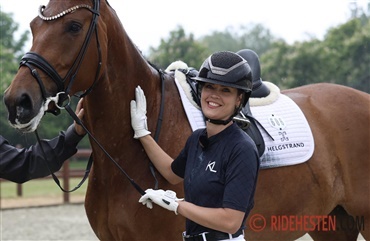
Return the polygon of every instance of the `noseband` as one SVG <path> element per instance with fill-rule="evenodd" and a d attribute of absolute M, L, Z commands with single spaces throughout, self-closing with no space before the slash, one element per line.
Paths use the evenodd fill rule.
<path fill-rule="evenodd" d="M 90 137 L 113 163 L 126 177 L 132 185 L 142 196 L 145 192 L 125 171 L 109 154 L 94 136 L 89 131 L 73 111 L 72 110 L 68 102 L 63 108 L 59 106 L 67 99 L 69 99 L 69 92 L 80 67 L 82 61 L 84 57 L 93 32 L 95 32 L 99 58 L 97 70 L 93 84 L 83 93 L 79 97 L 81 98 L 87 95 L 92 90 L 96 83 L 99 76 L 101 65 L 101 51 L 97 31 L 97 21 L 99 14 L 100 4 L 99 0 L 93 0 L 94 4 L 93 8 L 86 4 L 78 5 L 53 16 L 49 17 L 44 16 L 43 13 L 45 6 L 41 6 L 39 12 L 39 17 L 45 21 L 52 21 L 64 16 L 81 8 L 87 9 L 94 14 L 83 44 L 78 55 L 73 64 L 64 78 L 62 78 L 51 64 L 38 54 L 33 52 L 26 53 L 22 58 L 19 67 L 26 66 L 30 69 L 33 76 L 37 81 L 40 87 L 43 98 L 45 102 L 49 96 L 46 91 L 43 83 L 37 71 L 33 66 L 37 67 L 49 76 L 56 84 L 58 91 L 55 97 L 50 98 L 56 103 L 58 109 L 52 114 L 59 114 L 61 109 L 65 109 L 78 124 L 81 125 L 86 132 Z M 162 83 L 162 94 L 161 105 L 155 138 L 156 140 L 158 139 L 162 121 L 164 100 L 164 79 L 163 72 L 156 68 L 160 75 Z M 79 188 L 87 178 L 93 161 L 92 156 L 91 155 L 86 168 L 85 175 L 79 184 L 73 189 L 69 191 L 63 189 L 60 185 L 58 178 L 51 172 L 52 177 L 63 192 L 72 192 Z M 155 189 L 157 189 L 158 183 L 153 169 L 151 168 L 152 175 L 154 176 L 156 182 Z M 47 157 L 41 145 L 40 145 L 46 161 Z M 65 83 L 69 80 L 67 87 L 65 89 Z M 37 132 L 35 133 L 39 142 L 40 142 Z"/>
<path fill-rule="evenodd" d="M 28 52 L 21 58 L 20 67 L 27 66 L 31 70 L 32 76 L 38 81 L 44 102 L 49 96 L 47 93 L 43 83 L 37 71 L 36 67 L 42 71 L 55 82 L 58 94 L 63 93 L 64 98 L 60 98 L 56 104 L 58 108 L 61 105 L 63 101 L 67 99 L 71 88 L 73 84 L 85 55 L 88 46 L 94 31 L 96 37 L 99 59 L 94 81 L 92 85 L 83 93 L 78 97 L 83 97 L 89 93 L 95 85 L 99 76 L 102 63 L 101 62 L 101 52 L 97 30 L 97 23 L 99 14 L 100 4 L 99 0 L 93 0 L 93 7 L 84 4 L 75 6 L 64 11 L 56 15 L 48 17 L 44 16 L 43 13 L 45 6 L 40 6 L 39 13 L 39 17 L 45 21 L 52 21 L 62 17 L 67 14 L 83 8 L 88 10 L 93 13 L 93 16 L 88 31 L 83 44 L 76 59 L 64 78 L 62 78 L 51 64 L 41 56 L 34 52 Z M 56 115 L 60 113 L 59 108 L 58 110 L 51 112 Z M 68 82 L 67 86 L 64 85 Z"/>

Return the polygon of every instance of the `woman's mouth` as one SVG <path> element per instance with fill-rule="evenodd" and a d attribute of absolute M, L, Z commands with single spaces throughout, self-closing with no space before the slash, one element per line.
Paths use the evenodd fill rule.
<path fill-rule="evenodd" d="M 211 107 L 219 107 L 220 105 L 214 102 L 208 102 L 208 105 Z"/>

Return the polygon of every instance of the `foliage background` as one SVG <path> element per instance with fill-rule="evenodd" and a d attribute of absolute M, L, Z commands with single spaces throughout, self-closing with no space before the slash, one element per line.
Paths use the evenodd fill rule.
<path fill-rule="evenodd" d="M 190 66 L 198 69 L 206 58 L 215 51 L 227 50 L 235 52 L 247 48 L 254 50 L 260 58 L 263 80 L 273 82 L 283 89 L 309 84 L 321 82 L 335 83 L 352 87 L 370 94 L 370 17 L 363 12 L 361 15 L 350 19 L 346 23 L 328 30 L 323 40 L 313 38 L 307 41 L 289 44 L 283 39 L 275 38 L 267 28 L 260 24 L 252 24 L 231 28 L 227 28 L 222 32 L 216 31 L 208 35 L 196 40 L 192 33 L 187 34 L 185 30 L 180 26 L 171 31 L 167 39 L 162 39 L 159 47 L 151 47 L 149 51 L 149 59 L 164 69 L 175 60 L 182 60 Z"/>

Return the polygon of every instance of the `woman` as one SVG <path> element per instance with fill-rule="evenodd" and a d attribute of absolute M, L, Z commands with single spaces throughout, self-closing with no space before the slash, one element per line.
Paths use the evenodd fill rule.
<path fill-rule="evenodd" d="M 184 181 L 185 200 L 177 198 L 175 192 L 149 189 L 138 201 L 152 209 L 153 202 L 186 218 L 186 231 L 183 235 L 184 240 L 244 240 L 243 230 L 245 221 L 252 207 L 259 165 L 259 155 L 251 138 L 246 134 L 233 122 L 233 118 L 248 101 L 252 87 L 252 81 L 251 70 L 247 62 L 240 55 L 227 51 L 213 53 L 201 66 L 198 76 L 194 78 L 198 83 L 198 92 L 201 98 L 201 108 L 206 120 L 206 128 L 195 131 L 188 139 L 184 148 L 176 159 L 171 158 L 156 143 L 147 129 L 146 118 L 146 102 L 144 94 L 139 86 L 136 90 L 136 101 L 131 101 L 131 112 L 132 126 L 135 133 L 134 137 L 140 140 L 147 154 L 158 170 L 170 183 L 175 184 Z"/>
<path fill-rule="evenodd" d="M 41 143 L 47 157 L 46 161 L 39 143 L 28 148 L 19 149 L 11 145 L 0 134 L 0 177 L 17 183 L 23 183 L 29 180 L 46 176 L 51 174 L 50 171 L 55 172 L 59 170 L 65 161 L 77 152 L 77 145 L 84 136 L 85 132 L 81 125 L 74 123 L 68 128 L 66 132 L 61 132 L 59 136 L 49 140 L 42 140 Z M 78 104 L 75 112 L 80 119 L 82 119 L 84 114 L 83 103 L 82 98 Z"/>

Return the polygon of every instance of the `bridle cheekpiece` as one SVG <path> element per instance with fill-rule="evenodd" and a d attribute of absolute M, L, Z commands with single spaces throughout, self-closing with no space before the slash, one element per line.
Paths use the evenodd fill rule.
<path fill-rule="evenodd" d="M 52 96 L 47 94 L 46 90 L 36 67 L 42 71 L 55 82 L 57 89 L 57 93 L 54 97 L 56 105 L 59 109 L 51 113 L 59 115 L 62 104 L 60 104 L 69 98 L 69 93 L 87 50 L 89 43 L 94 32 L 96 37 L 98 54 L 99 58 L 94 81 L 92 85 L 83 93 L 78 97 L 83 97 L 89 93 L 95 85 L 99 76 L 102 63 L 101 51 L 99 41 L 97 30 L 97 24 L 99 13 L 100 5 L 100 0 L 93 0 L 94 5 L 92 7 L 86 4 L 77 5 L 52 16 L 48 17 L 44 15 L 45 6 L 40 6 L 38 15 L 42 20 L 47 21 L 56 20 L 79 9 L 86 9 L 93 13 L 93 16 L 89 28 L 82 46 L 78 54 L 71 67 L 63 79 L 49 62 L 40 55 L 34 52 L 28 52 L 22 57 L 19 67 L 26 66 L 31 70 L 31 74 L 38 82 L 44 101 Z M 63 95 L 63 99 L 58 97 Z M 66 87 L 65 85 L 68 80 L 68 84 Z"/>

